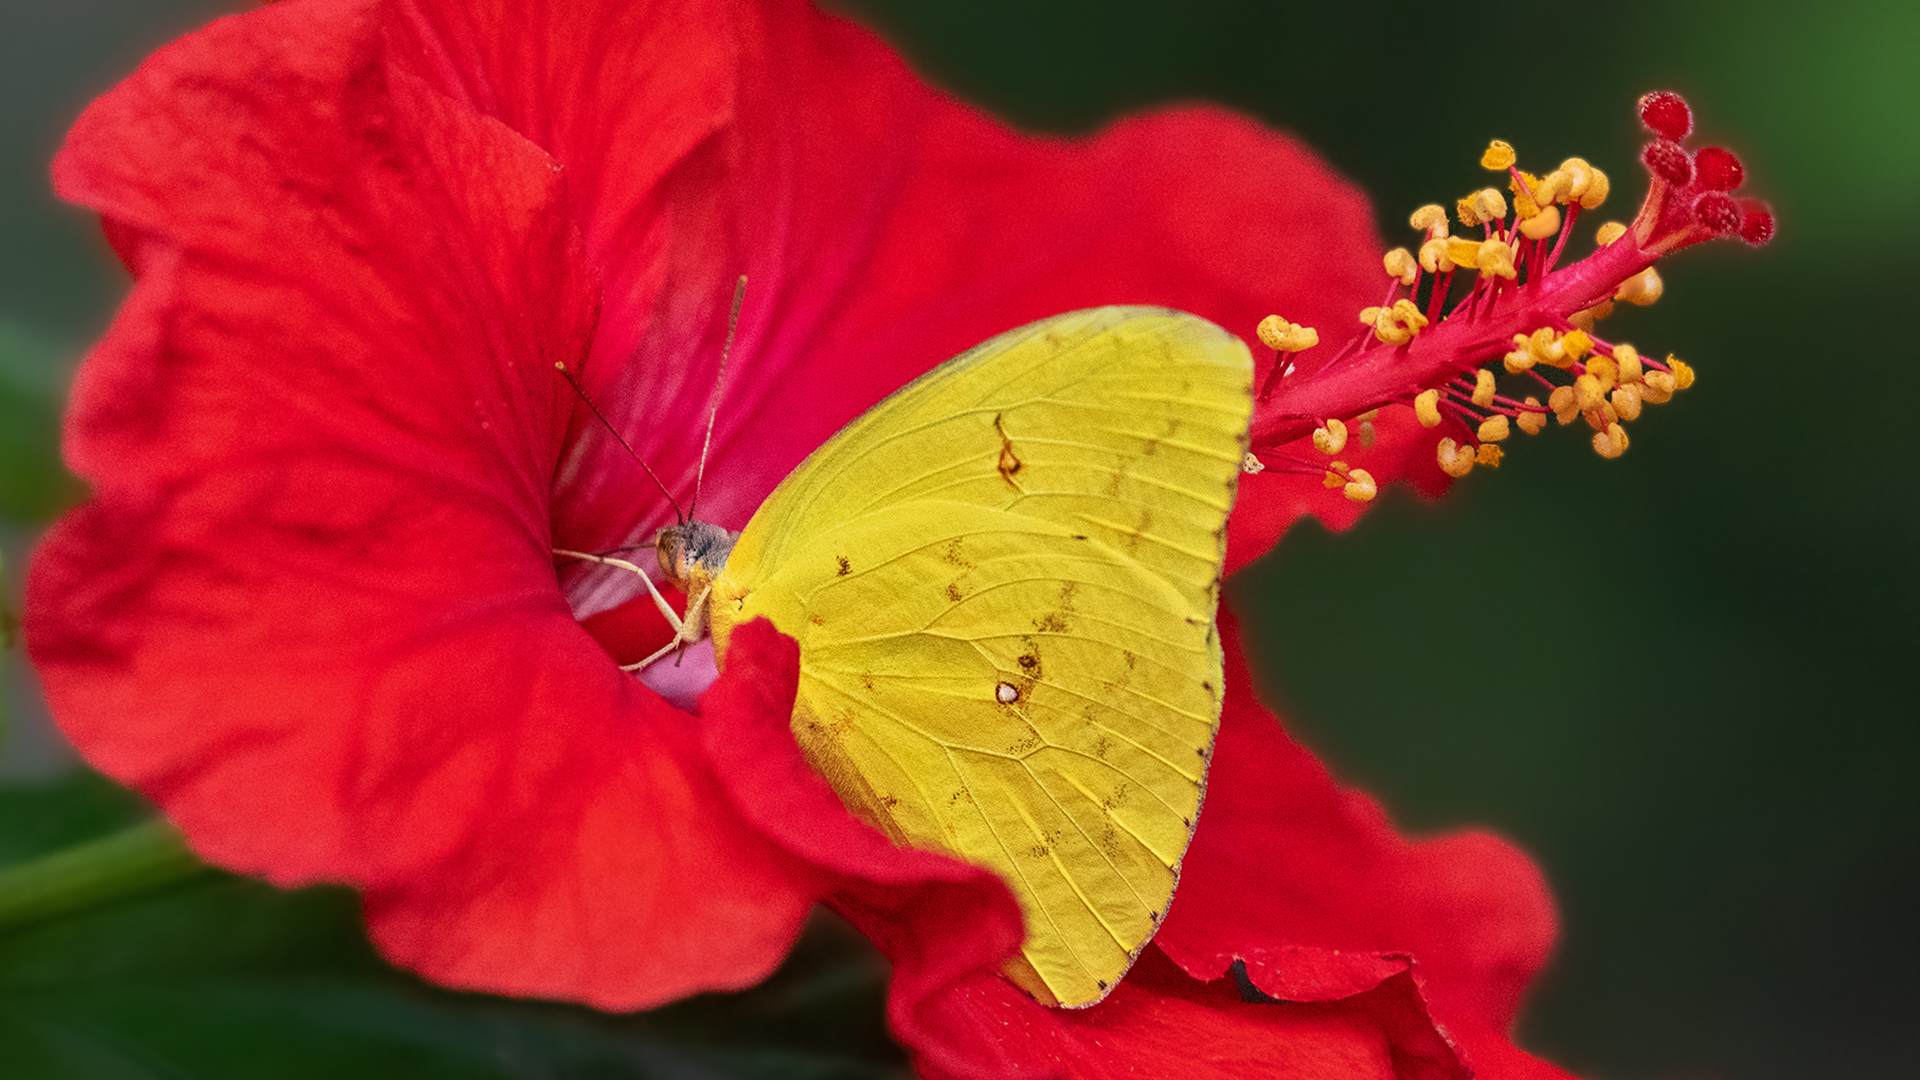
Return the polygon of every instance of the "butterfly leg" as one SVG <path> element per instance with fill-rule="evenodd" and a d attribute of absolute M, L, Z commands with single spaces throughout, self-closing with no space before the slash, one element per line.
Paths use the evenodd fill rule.
<path fill-rule="evenodd" d="M 677 667 L 684 653 L 684 645 L 696 643 L 708 624 L 706 607 L 712 591 L 711 583 L 703 585 L 700 589 L 689 601 L 686 608 L 685 624 L 688 629 L 678 635 L 675 644 L 682 646 L 680 655 L 676 656 L 675 663 Z"/>
<path fill-rule="evenodd" d="M 629 664 L 620 665 L 619 670 L 626 672 L 633 672 L 641 670 L 647 667 L 676 649 L 684 647 L 688 642 L 677 634 L 674 639 L 652 654 L 640 661 Z"/>
<path fill-rule="evenodd" d="M 687 621 L 674 611 L 642 568 L 627 560 L 562 549 L 554 549 L 554 554 L 579 559 L 630 571 L 640 578 L 656 606 L 675 633 L 675 644 L 679 643 L 684 634 Z M 664 651 L 633 667 L 641 667 L 662 655 Z"/>

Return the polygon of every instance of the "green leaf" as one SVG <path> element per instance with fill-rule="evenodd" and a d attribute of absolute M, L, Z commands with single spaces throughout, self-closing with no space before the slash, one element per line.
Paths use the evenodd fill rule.
<path fill-rule="evenodd" d="M 62 466 L 59 450 L 60 416 L 75 353 L 13 323 L 0 321 L 0 519 L 25 524 L 46 522 L 82 497 L 83 487 Z"/>
<path fill-rule="evenodd" d="M 595 1078 L 894 1078 L 906 1075 L 903 1057 L 882 1026 L 885 966 L 856 934 L 837 922 L 816 921 L 781 971 L 760 986 L 741 993 L 706 995 L 648 1013 L 611 1015 L 573 1006 L 447 991 L 385 966 L 365 940 L 357 895 L 341 887 L 280 891 L 257 881 L 208 869 L 116 900 L 92 897 L 84 907 L 0 928 L 0 1077 L 183 1080 L 405 1076 L 422 1080 L 540 1077 Z M 0 789 L 0 858 L 71 859 L 72 844 L 145 820 L 139 803 L 95 776 L 79 775 L 42 788 Z"/>

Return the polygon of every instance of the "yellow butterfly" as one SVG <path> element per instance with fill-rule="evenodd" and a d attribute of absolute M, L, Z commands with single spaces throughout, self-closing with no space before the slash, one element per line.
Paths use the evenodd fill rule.
<path fill-rule="evenodd" d="M 849 808 L 902 844 L 942 851 L 995 870 L 1011 886 L 1025 918 L 1027 941 L 1005 974 L 1040 1001 L 1072 1007 L 1102 1000 L 1151 937 L 1171 898 L 1198 812 L 1222 701 L 1222 660 L 1214 624 L 1227 521 L 1247 447 L 1253 365 L 1245 345 L 1212 322 L 1166 309 L 1111 307 L 1059 315 L 996 337 L 912 382 L 839 432 L 784 479 L 739 535 L 696 521 L 664 529 L 656 544 L 662 567 L 690 597 L 680 624 L 672 650 L 710 631 L 721 666 L 732 627 L 762 616 L 800 643 L 801 671 L 791 728 L 806 755 Z"/>

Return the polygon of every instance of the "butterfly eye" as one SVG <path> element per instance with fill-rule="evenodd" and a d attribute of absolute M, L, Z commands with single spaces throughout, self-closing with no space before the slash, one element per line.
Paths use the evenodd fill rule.
<path fill-rule="evenodd" d="M 995 694 L 997 701 L 1003 704 L 1012 704 L 1019 700 L 1019 690 L 1013 685 L 1006 682 L 999 682 L 996 688 Z"/>

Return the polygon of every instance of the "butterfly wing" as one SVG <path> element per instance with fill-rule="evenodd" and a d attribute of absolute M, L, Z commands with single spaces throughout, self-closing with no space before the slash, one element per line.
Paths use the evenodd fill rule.
<path fill-rule="evenodd" d="M 1239 340 L 1198 317 L 1159 309 L 1107 308 L 1058 316 L 993 339 L 914 382 L 844 429 L 790 475 L 746 527 L 716 585 L 712 626 L 722 657 L 730 626 L 763 615 L 801 643 L 801 675 L 793 729 L 805 752 L 849 806 L 905 844 L 942 849 L 1000 872 L 1021 902 L 1029 936 L 1009 975 L 1040 999 L 1081 1006 L 1103 998 L 1152 934 L 1170 898 L 1198 810 L 1220 705 L 1221 659 L 1213 625 L 1227 514 L 1232 506 L 1251 407 L 1251 359 Z"/>

